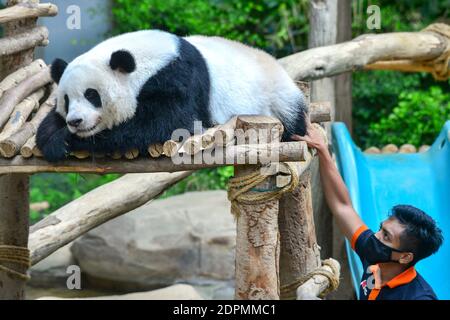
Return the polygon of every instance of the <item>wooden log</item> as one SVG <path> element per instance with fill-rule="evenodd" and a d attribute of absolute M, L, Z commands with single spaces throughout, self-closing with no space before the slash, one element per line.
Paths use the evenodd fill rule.
<path fill-rule="evenodd" d="M 142 205 L 158 196 L 169 187 L 188 176 L 193 172 L 185 171 L 186 172 L 170 173 L 128 174 L 110 183 L 99 187 L 64 206 L 31 227 L 30 231 L 29 246 L 31 253 L 31 261 L 34 265 L 58 249 L 92 229 L 120 215 L 128 212 Z"/>
<path fill-rule="evenodd" d="M 34 116 L 30 121 L 25 123 L 19 131 L 18 131 L 2 142 L 4 150 L 9 150 L 13 153 L 20 149 L 33 135 L 35 135 L 40 124 L 45 117 L 54 107 L 56 103 L 55 91 L 54 90 L 47 100 L 43 103 Z M 42 156 L 42 154 L 38 153 L 37 154 L 33 153 L 36 156 Z"/>
<path fill-rule="evenodd" d="M 297 300 L 320 300 L 319 296 L 324 293 L 324 291 L 328 289 L 331 284 L 330 283 L 329 278 L 320 274 L 316 274 L 318 275 L 314 275 L 297 289 Z M 333 274 L 338 280 L 340 276 L 340 265 L 337 260 L 331 259 L 326 260 L 334 265 L 333 269 L 327 265 L 322 265 L 319 269 Z M 337 273 L 336 275 L 335 270 Z"/>
<path fill-rule="evenodd" d="M 35 145 L 32 150 L 33 156 L 35 157 L 42 158 L 43 156 L 42 152 L 41 152 L 37 146 L 38 145 Z"/>
<path fill-rule="evenodd" d="M 337 1 L 329 0 L 322 1 L 314 0 L 309 0 L 309 19 L 310 23 L 309 36 L 309 48 L 307 52 L 318 50 L 322 47 L 328 47 L 336 43 L 337 35 Z M 326 257 L 332 256 L 335 239 L 334 238 L 334 223 L 329 209 L 325 200 L 325 196 L 323 192 L 320 177 L 318 158 L 316 157 L 312 160 L 311 167 L 311 186 L 313 196 L 313 210 L 315 222 L 317 240 L 321 248 L 321 254 Z M 311 82 L 311 103 L 323 101 L 329 101 L 331 104 L 331 119 L 334 119 L 335 93 L 335 82 L 333 78 L 325 78 Z M 330 139 L 331 131 L 329 125 L 324 126 Z M 307 80 L 298 78 L 297 80 Z"/>
<path fill-rule="evenodd" d="M 135 149 L 131 149 L 127 151 L 126 151 L 124 155 L 126 159 L 131 160 L 136 159 L 139 155 L 139 150 L 134 148 Z"/>
<path fill-rule="evenodd" d="M 371 154 L 380 154 L 381 152 L 382 151 L 378 148 L 374 146 L 367 148 L 364 152 L 364 153 Z"/>
<path fill-rule="evenodd" d="M 16 87 L 7 90 L 4 94 L 0 99 L 0 127 L 4 125 L 9 118 L 15 106 L 23 100 L 33 92 L 42 87 L 43 87 L 52 81 L 49 68 L 46 67 L 34 75 L 23 81 Z"/>
<path fill-rule="evenodd" d="M 217 130 L 214 133 L 214 141 L 215 145 L 220 146 L 225 146 L 227 145 L 233 140 L 235 132 L 237 116 L 233 116 L 230 120 L 223 124 L 217 126 Z"/>
<path fill-rule="evenodd" d="M 0 23 L 4 23 L 26 18 L 47 17 L 52 16 L 56 16 L 58 12 L 58 8 L 54 5 L 49 3 L 43 4 L 35 4 L 26 2 L 28 3 L 20 3 L 14 6 L 9 7 L 0 11 Z"/>
<path fill-rule="evenodd" d="M 29 138 L 27 142 L 20 148 L 20 152 L 21 156 L 25 158 L 29 158 L 33 156 L 33 148 L 37 147 L 36 146 L 36 136 L 31 136 L 33 137 Z"/>
<path fill-rule="evenodd" d="M 40 59 L 34 61 L 28 65 L 7 76 L 0 84 L 0 98 L 4 92 L 16 86 L 21 82 L 27 78 L 35 74 L 47 66 L 44 61 Z"/>
<path fill-rule="evenodd" d="M 422 61 L 433 60 L 439 57 L 446 51 L 450 41 L 437 33 L 427 31 L 425 32 L 404 32 L 377 34 L 370 34 L 359 36 L 351 41 L 311 49 L 288 56 L 278 60 L 292 78 L 296 80 L 311 80 L 334 76 L 346 72 L 361 69 L 365 66 L 380 61 L 405 60 Z M 450 28 L 450 26 L 442 24 L 442 28 Z"/>
<path fill-rule="evenodd" d="M 29 223 L 29 176 L 25 174 L 12 174 L 8 173 L 0 176 L 0 245 L 15 246 L 23 249 L 27 248 Z M 26 277 L 21 277 L 10 275 L 12 274 L 4 269 L 0 271 L 0 299 L 25 299 L 25 293 Z M 24 51 L 5 57 L 0 57 L 0 81 L 4 80 L 6 76 L 19 69 L 31 63 L 33 59 L 33 50 L 24 50 Z M 4 35 L 7 37 L 0 40 L 0 51 L 4 51 L 5 45 L 9 48 L 14 47 L 7 41 L 14 38 L 16 34 L 27 28 L 35 26 L 35 21 L 28 19 L 8 23 L 3 26 Z M 24 275 L 27 273 L 28 265 L 6 262 L 1 262 L 1 266 L 9 268 L 12 271 Z M 12 0 L 8 0 L 6 4 L 12 6 Z M 0 110 L 1 114 L 5 110 Z"/>
<path fill-rule="evenodd" d="M 38 26 L 28 31 L 23 32 L 14 36 L 5 37 L 0 39 L 0 56 L 10 55 L 24 51 L 28 49 L 32 49 L 38 46 L 44 46 L 48 45 L 48 29 L 44 26 Z"/>
<path fill-rule="evenodd" d="M 235 204 L 238 211 L 237 220 L 236 259 L 236 276 L 235 299 L 279 299 L 279 282 L 278 278 L 279 270 L 278 204 L 278 200 L 269 200 L 269 201 L 252 205 L 239 203 Z M 238 116 L 236 120 L 236 128 L 244 131 L 262 129 L 272 133 L 268 137 L 268 142 L 275 141 L 281 137 L 280 132 L 274 133 L 271 128 L 280 128 L 281 124 L 277 119 L 267 117 L 249 116 Z M 259 169 L 254 165 L 235 166 L 235 177 L 240 178 Z M 260 189 L 271 190 L 277 186 L 274 177 L 270 177 L 256 187 Z"/>
<path fill-rule="evenodd" d="M 19 150 L 28 141 L 35 135 L 40 124 L 47 114 L 52 110 L 56 103 L 56 99 L 53 92 L 48 99 L 44 102 L 36 113 L 31 121 L 25 123 L 21 129 L 6 140 L 2 142 L 8 145 L 9 150 Z M 35 156 L 43 156 L 39 152 L 35 154 L 35 148 L 37 151 L 37 146 L 33 146 L 32 150 Z M 24 152 L 27 154 L 28 150 Z"/>
<path fill-rule="evenodd" d="M 327 122 L 331 121 L 331 103 L 327 101 L 323 101 L 325 102 L 314 102 L 310 104 L 310 122 L 313 123 Z"/>
<path fill-rule="evenodd" d="M 214 146 L 214 133 L 217 131 L 218 127 L 219 126 L 215 126 L 205 131 L 201 138 L 201 147 L 202 149 L 206 149 L 211 147 Z"/>
<path fill-rule="evenodd" d="M 428 145 L 423 145 L 419 148 L 418 152 L 421 153 L 423 153 L 429 150 L 430 148 L 430 146 Z"/>
<path fill-rule="evenodd" d="M 290 193 L 283 194 L 279 202 L 279 211 L 280 249 L 280 287 L 290 287 L 289 285 L 313 271 L 321 265 L 320 252 L 320 248 L 317 242 L 315 228 L 312 203 L 311 180 L 311 172 L 309 166 L 303 169 L 300 168 L 303 163 L 293 163 L 293 165 L 297 165 L 300 172 L 300 185 Z M 290 299 L 295 296 L 295 287 L 285 291 L 281 291 L 281 299 Z"/>
<path fill-rule="evenodd" d="M 83 160 L 81 159 L 86 159 L 90 157 L 90 153 L 88 151 L 84 150 L 79 150 L 81 151 L 74 151 L 73 153 L 72 151 L 70 155 L 78 159 Z"/>
<path fill-rule="evenodd" d="M 398 147 L 394 144 L 388 144 L 383 147 L 381 151 L 383 154 L 387 154 L 396 153 L 398 152 Z"/>
<path fill-rule="evenodd" d="M 69 159 L 55 163 L 50 163 L 42 159 L 37 158 L 25 159 L 21 156 L 17 156 L 11 159 L 0 159 L 0 174 L 9 173 L 28 173 L 51 172 L 77 172 L 103 174 L 110 173 L 128 173 L 151 172 L 172 172 L 190 170 L 196 170 L 206 168 L 213 168 L 228 165 L 242 165 L 252 161 L 252 164 L 266 164 L 273 159 L 272 155 L 276 155 L 279 162 L 304 161 L 308 151 L 305 142 L 285 142 L 276 144 L 240 145 L 235 145 L 227 147 L 224 152 L 220 152 L 216 162 L 208 162 L 196 163 L 193 156 L 186 161 L 175 165 L 172 158 L 167 157 L 153 158 L 139 158 L 132 161 L 122 161 L 112 160 L 108 158 L 98 159 L 93 163 L 90 159 L 79 160 Z M 33 148 L 33 156 L 42 157 L 42 154 L 35 154 L 36 148 Z"/>
<path fill-rule="evenodd" d="M 399 149 L 398 153 L 416 153 L 417 151 L 417 149 L 414 145 L 410 144 L 403 144 Z"/>
<path fill-rule="evenodd" d="M 203 134 L 197 134 L 199 135 L 194 135 L 188 138 L 187 138 L 182 147 L 184 151 L 185 152 L 190 155 L 194 155 L 202 150 L 202 140 Z"/>
<path fill-rule="evenodd" d="M 163 152 L 167 157 L 171 157 L 177 154 L 180 149 L 182 145 L 182 143 L 173 140 L 169 140 L 163 143 Z"/>
<path fill-rule="evenodd" d="M 15 150 L 8 150 L 8 144 L 4 145 L 3 141 L 7 139 L 12 135 L 19 131 L 25 123 L 29 117 L 31 113 L 39 107 L 39 102 L 44 96 L 45 92 L 45 88 L 41 88 L 36 91 L 26 98 L 15 107 L 8 122 L 5 125 L 0 135 L 0 152 L 3 156 L 7 157 L 11 157 L 15 155 Z"/>
<path fill-rule="evenodd" d="M 157 158 L 161 156 L 162 155 L 164 150 L 163 149 L 163 144 L 159 143 L 157 143 L 149 146 L 148 151 L 149 155 L 153 158 Z"/>

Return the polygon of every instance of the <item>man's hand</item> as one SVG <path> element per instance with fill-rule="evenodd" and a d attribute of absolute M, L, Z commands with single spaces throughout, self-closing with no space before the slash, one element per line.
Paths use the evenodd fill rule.
<path fill-rule="evenodd" d="M 303 137 L 293 134 L 291 138 L 298 141 L 305 141 L 309 147 L 315 148 L 318 151 L 322 184 L 323 191 L 329 207 L 342 231 L 350 242 L 357 229 L 363 225 L 363 222 L 353 208 L 347 189 L 342 179 L 328 150 L 328 147 L 326 139 L 319 124 L 309 124 L 307 128 L 307 134 Z"/>
<path fill-rule="evenodd" d="M 324 139 L 324 135 L 318 127 L 321 125 L 317 124 L 314 124 L 308 123 L 307 132 L 307 134 L 303 137 L 295 134 L 291 136 L 292 139 L 298 141 L 305 141 L 309 147 L 317 149 L 319 151 L 324 151 L 328 149 L 327 143 Z"/>

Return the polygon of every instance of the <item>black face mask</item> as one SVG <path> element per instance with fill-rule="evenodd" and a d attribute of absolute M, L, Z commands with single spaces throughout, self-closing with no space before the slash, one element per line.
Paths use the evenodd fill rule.
<path fill-rule="evenodd" d="M 376 238 L 375 234 L 372 234 L 366 241 L 361 251 L 362 255 L 368 262 L 368 263 L 372 265 L 377 263 L 390 262 L 399 262 L 391 259 L 392 252 L 403 252 L 403 251 L 389 247 Z"/>

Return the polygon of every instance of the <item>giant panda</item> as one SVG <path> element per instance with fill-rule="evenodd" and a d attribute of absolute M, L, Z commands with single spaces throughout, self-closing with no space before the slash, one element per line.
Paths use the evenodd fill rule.
<path fill-rule="evenodd" d="M 246 114 L 275 116 L 281 120 L 285 128 L 282 139 L 287 142 L 293 133 L 305 135 L 307 109 L 302 92 L 273 57 L 262 51 L 237 42 L 218 37 L 194 36 L 181 37 L 159 30 L 145 30 L 123 34 L 106 40 L 69 63 L 57 58 L 51 66 L 52 79 L 58 84 L 56 95 L 56 107 L 47 116 L 38 128 L 36 139 L 37 145 L 47 160 L 52 162 L 64 159 L 70 152 L 80 150 L 108 153 L 136 148 L 145 153 L 150 144 L 169 140 L 175 129 L 184 128 L 192 132 L 194 121 L 201 121 L 204 128 L 224 123 L 235 115 Z"/>

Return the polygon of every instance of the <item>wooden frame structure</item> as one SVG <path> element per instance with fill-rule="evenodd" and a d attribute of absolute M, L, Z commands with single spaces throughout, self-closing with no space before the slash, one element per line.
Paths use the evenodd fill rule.
<path fill-rule="evenodd" d="M 39 4 L 37 0 L 8 0 L 6 9 L 0 10 L 0 22 L 4 30 L 4 38 L 0 39 L 0 121 L 3 131 L 0 135 L 0 195 L 0 247 L 30 248 L 31 264 L 38 262 L 65 244 L 102 223 L 127 211 L 121 206 L 110 210 L 105 203 L 95 214 L 81 212 L 77 218 L 69 206 L 49 216 L 30 229 L 28 223 L 29 206 L 28 185 L 29 175 L 37 172 L 142 173 L 151 174 L 157 182 L 154 186 L 141 182 L 148 190 L 144 197 L 134 200 L 137 206 L 155 197 L 171 185 L 190 174 L 189 170 L 224 165 L 204 162 L 174 165 L 170 157 L 158 157 L 162 152 L 168 155 L 187 154 L 193 159 L 197 154 L 208 152 L 203 143 L 209 143 L 211 132 L 222 131 L 221 139 L 216 139 L 216 146 L 225 145 L 224 152 L 234 159 L 247 160 L 256 156 L 257 162 L 235 162 L 235 178 L 242 178 L 268 164 L 259 158 L 263 151 L 281 155 L 275 163 L 286 163 L 297 171 L 287 174 L 279 165 L 276 172 L 250 190 L 275 190 L 280 187 L 277 177 L 284 178 L 285 184 L 291 184 L 296 174 L 299 181 L 292 190 L 276 199 L 270 199 L 254 205 L 238 202 L 236 258 L 236 299 L 280 299 L 280 288 L 288 287 L 320 266 L 320 254 L 316 238 L 312 209 L 311 162 L 314 157 L 303 142 L 279 143 L 282 127 L 277 119 L 240 115 L 220 128 L 212 128 L 199 137 L 193 136 L 182 145 L 171 140 L 167 144 L 149 146 L 149 156 L 137 158 L 133 150 L 124 155 L 100 155 L 76 154 L 72 158 L 54 165 L 40 158 L 33 137 L 42 118 L 54 105 L 53 88 L 47 66 L 41 60 L 33 61 L 34 47 L 48 44 L 48 29 L 36 26 L 37 17 L 57 15 L 57 7 L 51 4 Z M 334 75 L 370 64 L 369 68 L 384 67 L 378 61 L 415 59 L 428 66 L 439 60 L 442 75 L 442 57 L 449 55 L 450 41 L 442 33 L 426 30 L 425 32 L 367 36 L 338 45 L 312 49 L 279 60 L 294 80 L 314 79 Z M 10 261 L 0 261 L 0 299 L 23 299 L 26 277 L 18 277 L 13 274 L 25 275 L 29 264 Z M 228 135 L 236 130 L 246 132 L 252 129 L 264 129 L 270 133 L 265 144 L 231 144 Z M 310 115 L 312 123 L 330 121 L 333 107 L 326 103 L 310 104 Z M 325 286 L 313 287 L 312 291 L 320 293 L 331 283 L 323 276 Z M 306 97 L 310 97 L 308 84 L 300 83 Z M 173 176 L 160 175 L 155 172 L 175 172 Z M 18 124 L 12 120 L 11 113 L 17 113 Z M 370 49 L 371 55 L 362 54 Z M 122 197 L 116 201 L 127 201 Z M 105 192 L 99 187 L 97 192 Z M 402 45 L 397 44 L 400 38 Z"/>

